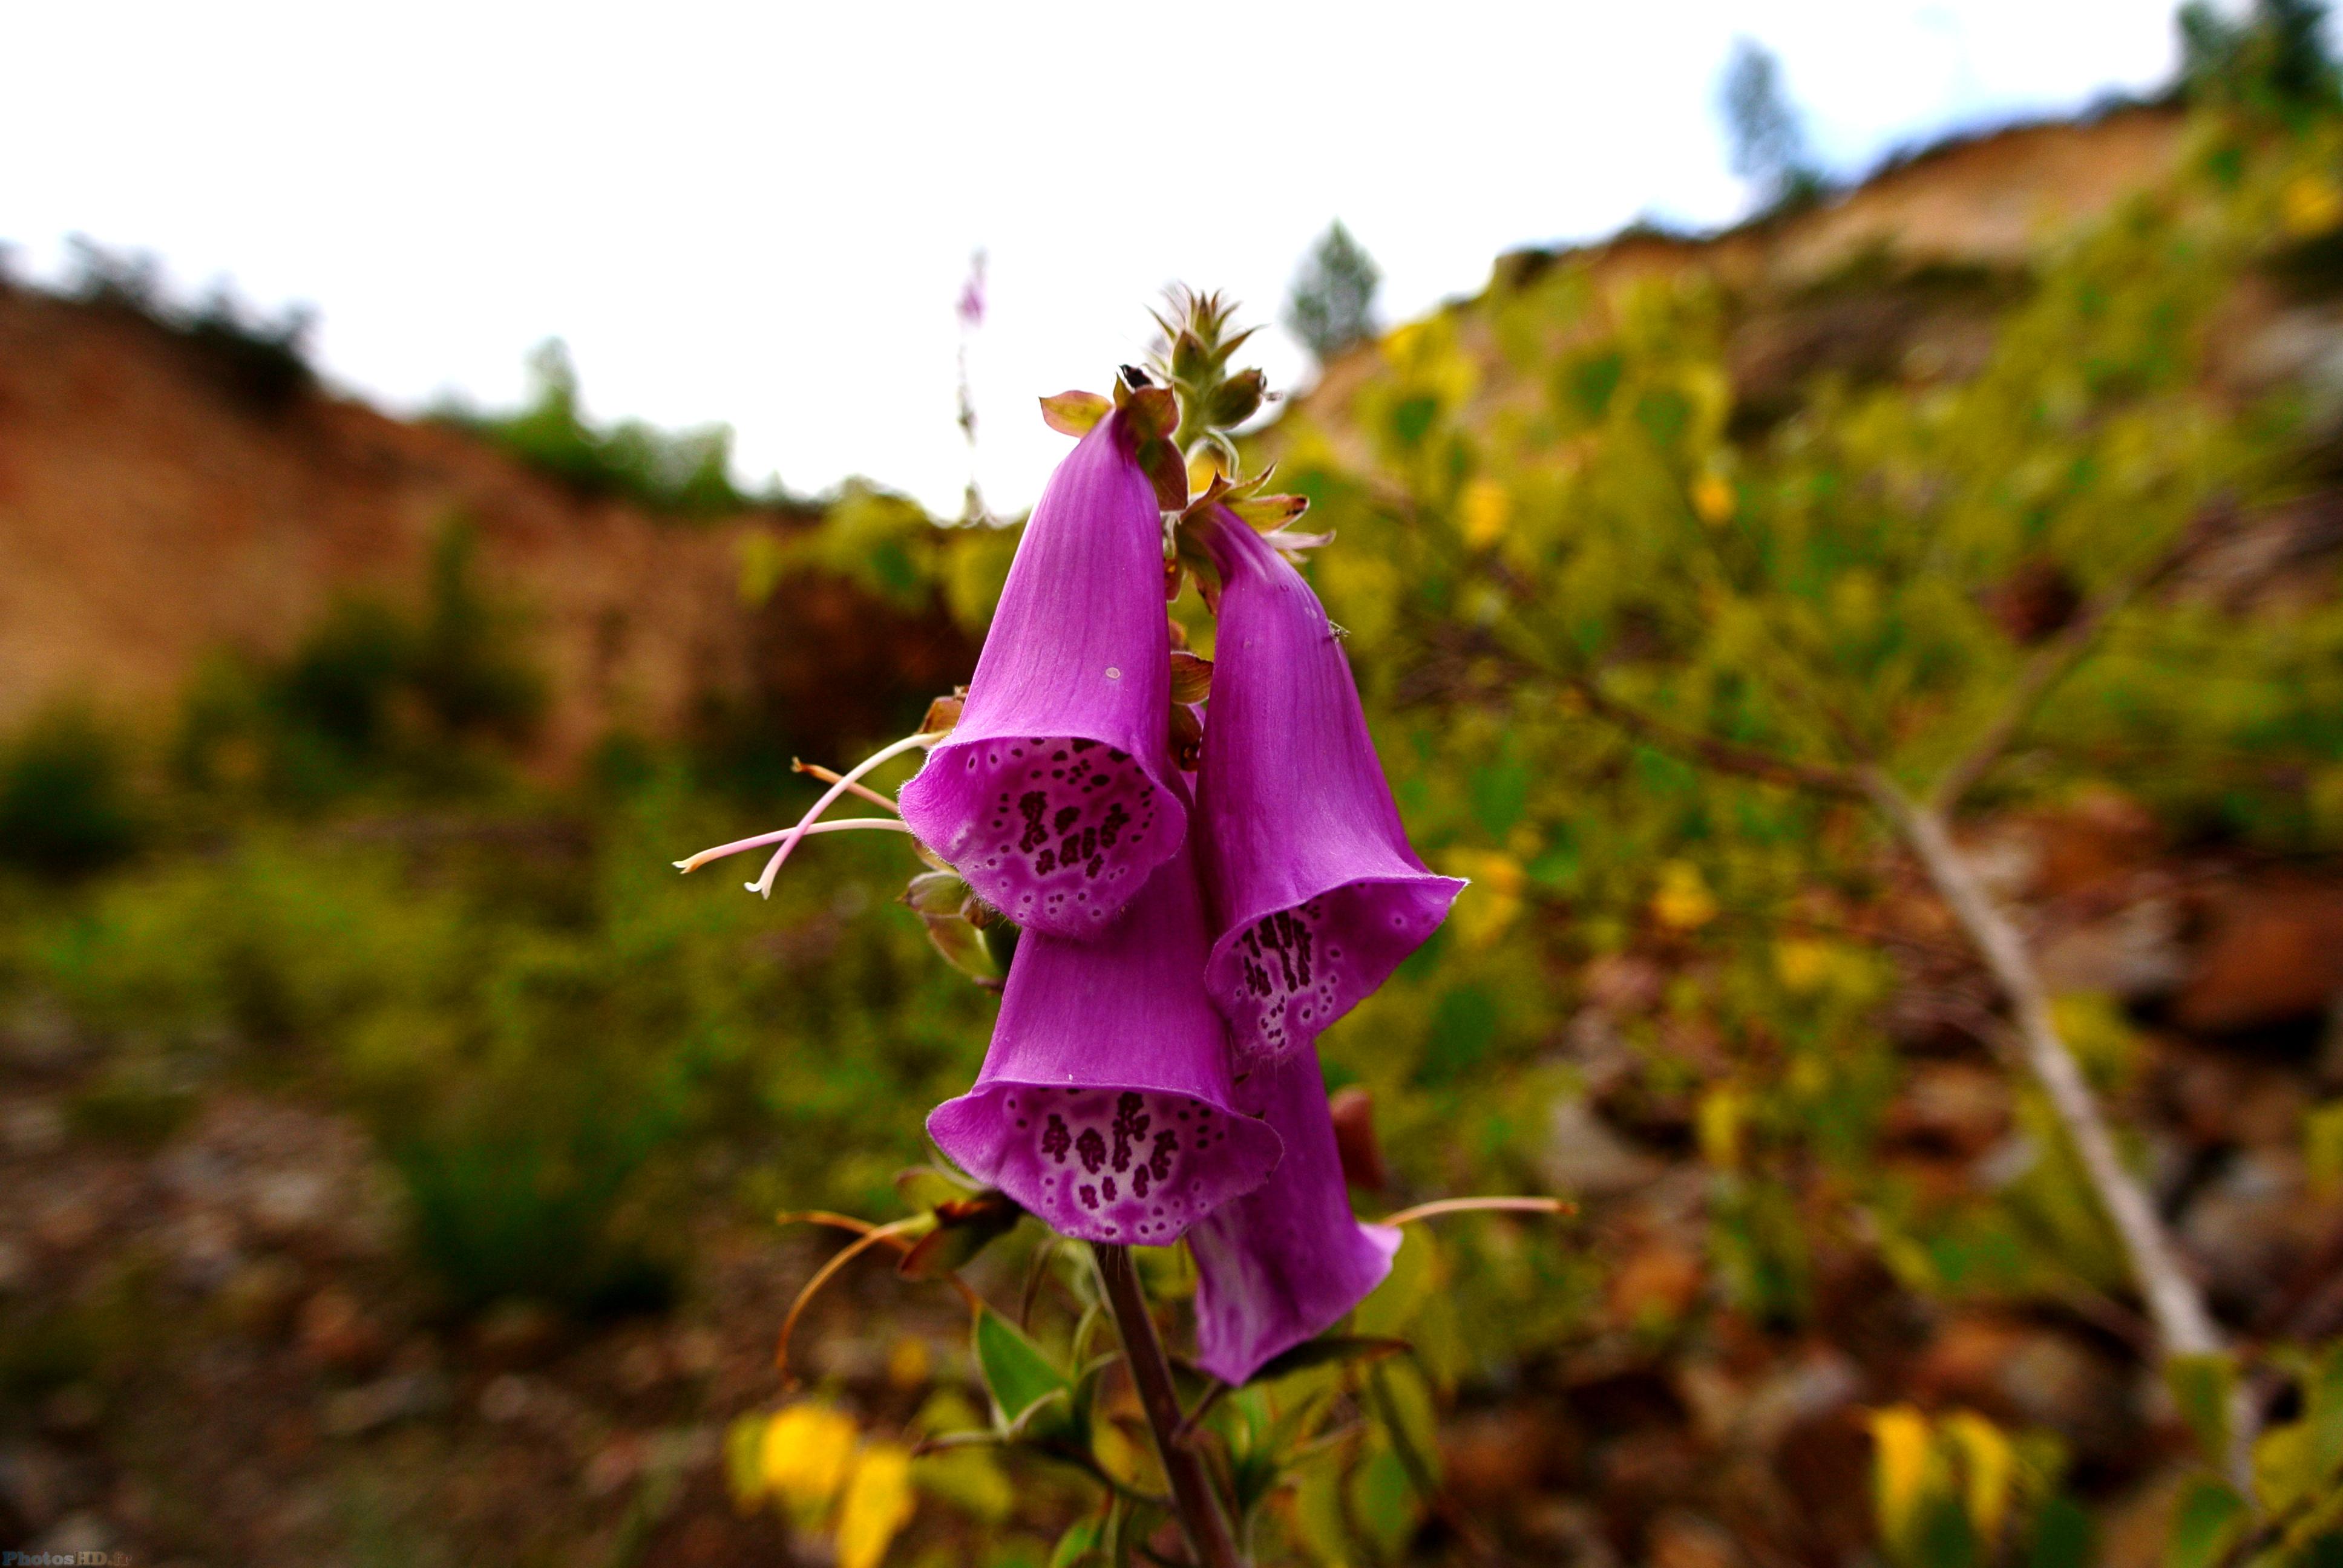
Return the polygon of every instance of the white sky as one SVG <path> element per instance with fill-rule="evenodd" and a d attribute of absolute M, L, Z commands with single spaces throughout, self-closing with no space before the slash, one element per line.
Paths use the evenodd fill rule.
<path fill-rule="evenodd" d="M 1106 382 L 1147 344 L 1146 306 L 1174 278 L 1229 289 L 1270 319 L 1308 242 L 1339 215 L 1382 265 L 1388 320 L 1478 287 L 1503 249 L 1602 234 L 1644 212 L 1704 225 L 1740 211 L 1714 110 L 1715 80 L 1737 32 L 1775 48 L 1824 160 L 1838 173 L 1954 126 L 2079 106 L 2107 87 L 2150 87 L 2173 66 L 2172 0 L 1571 0 L 1557 3 L 1059 5 L 516 3 L 512 0 L 167 4 L 18 1 L 0 55 L 0 234 L 32 276 L 55 276 L 68 233 L 155 254 L 188 295 L 224 278 L 258 304 L 314 303 L 320 362 L 337 382 L 404 410 L 452 388 L 496 407 L 519 399 L 527 350 L 549 335 L 568 339 L 596 415 L 736 426 L 740 471 L 810 492 L 861 472 L 956 512 L 968 464 L 953 418 L 955 297 L 972 247 L 990 251 L 991 312 L 974 350 L 984 487 L 997 510 L 1022 507 L 1065 447 L 1033 414 L 1035 396 Z M 1261 357 L 1280 385 L 1302 374 L 1306 357 L 1279 333 Z"/>

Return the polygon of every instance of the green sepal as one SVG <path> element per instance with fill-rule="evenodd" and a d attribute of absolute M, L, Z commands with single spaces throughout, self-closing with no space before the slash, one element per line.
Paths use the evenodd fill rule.
<path fill-rule="evenodd" d="M 974 1258 L 988 1245 L 1014 1228 L 1025 1211 L 1011 1198 L 997 1190 L 987 1190 L 970 1197 L 944 1201 L 932 1208 L 937 1227 L 911 1246 L 898 1264 L 899 1276 L 913 1280 L 934 1280 L 953 1272 Z"/>
<path fill-rule="evenodd" d="M 1249 525 L 1260 530 L 1272 530 L 1299 518 L 1307 511 L 1310 504 L 1306 497 L 1290 494 L 1275 494 L 1254 497 L 1229 504 L 1229 509 Z"/>
<path fill-rule="evenodd" d="M 1168 365 L 1169 374 L 1177 382 L 1192 385 L 1202 371 L 1212 367 L 1213 354 L 1192 331 L 1182 327 L 1173 335 Z"/>
<path fill-rule="evenodd" d="M 949 1171 L 931 1164 L 906 1168 L 896 1174 L 893 1184 L 899 1199 L 910 1209 L 931 1211 L 948 1203 L 957 1202 L 975 1195 L 980 1190 Z"/>
<path fill-rule="evenodd" d="M 1040 401 L 1045 424 L 1057 432 L 1077 437 L 1086 435 L 1112 410 L 1114 405 L 1104 396 L 1086 391 L 1071 390 L 1052 397 L 1043 397 Z"/>
<path fill-rule="evenodd" d="M 954 969 L 981 985 L 997 988 L 1006 976 L 1006 965 L 996 960 L 989 934 L 958 914 L 936 915 L 924 913 L 920 916 L 932 947 Z"/>
<path fill-rule="evenodd" d="M 1266 377 L 1258 368 L 1250 368 L 1228 378 L 1212 390 L 1204 407 L 1203 422 L 1213 428 L 1231 428 L 1239 426 L 1257 413 L 1266 395 Z"/>
<path fill-rule="evenodd" d="M 922 915 L 965 917 L 965 907 L 972 895 L 968 884 L 954 871 L 947 869 L 922 873 L 911 879 L 901 899 L 904 904 Z"/>

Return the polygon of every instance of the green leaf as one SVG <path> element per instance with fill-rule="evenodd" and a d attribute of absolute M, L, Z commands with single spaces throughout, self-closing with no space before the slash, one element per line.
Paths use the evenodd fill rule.
<path fill-rule="evenodd" d="M 2298 1502 L 2315 1494 L 2319 1478 L 2314 1474 L 2311 1462 L 2311 1432 L 2306 1422 L 2297 1422 L 2277 1427 L 2262 1434 L 2255 1442 L 2252 1458 L 2255 1493 L 2263 1508 L 2273 1514 L 2284 1515 Z"/>
<path fill-rule="evenodd" d="M 1002 1428 L 1015 1429 L 1045 1401 L 1058 1396 L 1071 1403 L 1073 1389 L 1069 1380 L 1031 1338 L 1001 1314 L 985 1307 L 978 1314 L 974 1340 L 980 1374 L 995 1402 Z"/>
<path fill-rule="evenodd" d="M 2343 1340 L 2330 1346 L 2307 1382 L 2305 1422 L 2309 1432 L 2310 1461 L 2321 1480 L 2332 1478 L 2343 1468 Z"/>
<path fill-rule="evenodd" d="M 1407 1341 L 1395 1338 L 1328 1334 L 1297 1345 L 1263 1364 L 1250 1380 L 1253 1383 L 1266 1382 L 1320 1366 L 1352 1362 L 1371 1362 L 1404 1353 L 1411 1348 Z"/>
<path fill-rule="evenodd" d="M 1049 1568 L 1072 1568 L 1103 1560 L 1110 1523 L 1110 1515 L 1092 1515 L 1077 1521 L 1065 1531 L 1059 1540 L 1050 1560 Z"/>
<path fill-rule="evenodd" d="M 2027 1568 L 2087 1568 L 2090 1562 L 2093 1530 L 2090 1514 L 2079 1503 L 2063 1494 L 2048 1500 L 2038 1513 Z"/>
<path fill-rule="evenodd" d="M 2166 1568 L 2214 1568 L 2233 1544 L 2250 1518 L 2246 1503 L 2227 1485 L 2209 1476 L 2197 1480 L 2184 1495 L 2175 1513 L 2166 1555 Z"/>
<path fill-rule="evenodd" d="M 2226 1463 L 2230 1440 L 2229 1411 L 2236 1384 L 2236 1364 L 2227 1353 L 2216 1352 L 2169 1357 L 2164 1367 L 2166 1380 L 2177 1408 L 2197 1440 L 2201 1457 L 2217 1465 Z"/>
<path fill-rule="evenodd" d="M 1403 1462 L 1390 1447 L 1378 1443 L 1353 1473 L 1348 1487 L 1351 1516 L 1355 1519 L 1380 1559 L 1391 1560 L 1418 1524 L 1419 1503 Z"/>
<path fill-rule="evenodd" d="M 1075 390 L 1040 399 L 1045 423 L 1055 431 L 1078 437 L 1085 435 L 1111 412 L 1113 406 L 1104 395 Z"/>

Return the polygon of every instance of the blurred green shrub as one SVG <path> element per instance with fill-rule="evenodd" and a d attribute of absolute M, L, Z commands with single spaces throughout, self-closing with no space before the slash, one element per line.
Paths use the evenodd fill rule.
<path fill-rule="evenodd" d="M 523 409 L 509 415 L 485 414 L 458 406 L 445 406 L 434 413 L 442 422 L 471 432 L 585 496 L 628 499 L 654 512 L 688 518 L 705 518 L 788 502 L 779 491 L 755 498 L 737 488 L 730 477 L 732 431 L 721 424 L 670 433 L 633 419 L 602 428 L 588 422 L 582 411 L 578 377 L 564 343 L 551 338 L 533 352 L 528 362 L 534 389 Z"/>
<path fill-rule="evenodd" d="M 66 704 L 40 713 L 0 749 L 0 863 L 47 878 L 70 878 L 93 872 L 123 859 L 138 846 L 144 825 L 131 789 L 128 748 L 123 739 L 106 731 L 87 709 Z"/>
<path fill-rule="evenodd" d="M 219 657 L 200 669 L 186 696 L 173 758 L 179 779 L 202 790 L 313 808 L 355 792 L 407 788 L 443 793 L 478 789 L 498 779 L 507 752 L 528 739 L 548 696 L 544 677 L 521 649 L 519 610 L 494 600 L 480 586 L 475 530 L 459 518 L 443 527 L 428 566 L 426 602 L 419 616 L 372 598 L 346 598 L 280 662 Z"/>
<path fill-rule="evenodd" d="M 164 286 L 159 266 L 152 255 L 114 252 L 78 234 L 68 237 L 69 293 L 83 302 L 137 317 L 184 343 L 196 366 L 217 386 L 246 408 L 264 414 L 277 414 L 315 387 L 317 377 L 308 358 L 308 339 L 316 317 L 312 309 L 296 305 L 273 317 L 248 307 L 223 286 L 192 307 L 173 299 Z"/>

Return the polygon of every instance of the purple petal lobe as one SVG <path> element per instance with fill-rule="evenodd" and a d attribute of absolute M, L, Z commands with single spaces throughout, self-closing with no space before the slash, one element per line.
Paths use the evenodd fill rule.
<path fill-rule="evenodd" d="M 1206 972 L 1208 988 L 1243 1051 L 1272 1058 L 1298 1050 L 1375 989 L 1440 925 L 1463 881 L 1432 874 L 1412 849 L 1377 759 L 1342 648 L 1314 595 L 1297 571 L 1241 519 L 1221 508 L 1206 523 L 1205 541 L 1223 576 L 1207 731 L 1198 777 L 1202 851 L 1214 896 L 1217 938 Z"/>
<path fill-rule="evenodd" d="M 1095 938 L 1185 839 L 1186 804 L 1168 748 L 1169 638 L 1163 608 L 1162 530 L 1151 482 L 1128 453 L 1122 413 L 1101 419 L 1054 473 L 1021 538 L 957 726 L 899 795 L 904 821 L 983 897 L 1026 930 L 1085 940 Z"/>
<path fill-rule="evenodd" d="M 1240 1109 L 1262 1117 L 1284 1142 L 1284 1158 L 1261 1189 L 1221 1209 L 1188 1233 L 1200 1276 L 1196 1302 L 1199 1363 L 1224 1382 L 1240 1385 L 1263 1363 L 1332 1327 L 1384 1279 L 1402 1238 L 1396 1228 L 1360 1223 L 1352 1215 L 1316 1052 L 1304 1047 L 1276 1061 L 1256 1064 L 1238 1088 Z"/>
<path fill-rule="evenodd" d="M 1081 943 L 1029 930 L 1018 945 L 987 1060 L 971 1091 L 936 1109 L 926 1125 L 939 1147 L 970 1174 L 1001 1189 L 1061 1234 L 1095 1241 L 1167 1245 L 1205 1215 L 1261 1184 L 1279 1161 L 1281 1141 L 1265 1123 L 1235 1111 L 1226 1026 L 1198 987 L 1208 936 L 1192 858 L 1182 852 L 1156 870 L 1137 900 L 1099 938 Z"/>

